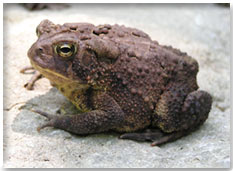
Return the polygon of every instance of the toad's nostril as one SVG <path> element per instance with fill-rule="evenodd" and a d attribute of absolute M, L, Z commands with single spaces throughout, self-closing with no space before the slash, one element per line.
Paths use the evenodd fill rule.
<path fill-rule="evenodd" d="M 43 53 L 43 48 L 40 47 L 36 49 L 36 54 L 39 55 Z"/>
<path fill-rule="evenodd" d="M 43 52 L 43 49 L 42 48 L 38 48 L 39 53 L 40 52 Z"/>

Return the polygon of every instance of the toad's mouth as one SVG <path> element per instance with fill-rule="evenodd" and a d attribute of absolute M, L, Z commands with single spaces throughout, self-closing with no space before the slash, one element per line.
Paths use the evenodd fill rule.
<path fill-rule="evenodd" d="M 68 77 L 65 76 L 59 73 L 47 68 L 44 68 L 36 64 L 32 61 L 31 60 L 31 65 L 37 70 L 45 77 L 50 80 L 53 85 L 59 89 L 60 86 L 64 87 L 64 86 L 69 88 L 70 87 L 75 87 L 75 89 L 85 89 L 89 86 L 81 80 L 79 79 L 75 79 Z"/>

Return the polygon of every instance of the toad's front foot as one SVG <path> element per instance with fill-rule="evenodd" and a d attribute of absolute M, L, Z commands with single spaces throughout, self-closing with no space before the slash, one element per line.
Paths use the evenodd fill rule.
<path fill-rule="evenodd" d="M 47 118 L 48 118 L 49 121 L 46 123 L 38 127 L 37 126 L 37 131 L 40 132 L 40 130 L 46 127 L 54 127 L 55 125 L 56 119 L 57 121 L 58 116 L 49 114 L 48 113 L 37 110 L 31 110 L 31 111 L 41 115 Z"/>
<path fill-rule="evenodd" d="M 34 85 L 36 81 L 40 79 L 42 76 L 40 72 L 36 70 L 32 67 L 30 66 L 31 67 L 26 67 L 20 70 L 20 73 L 24 73 L 29 70 L 33 70 L 35 71 L 33 75 L 29 81 L 25 84 L 24 83 L 24 87 L 28 90 L 33 90 Z"/>
<path fill-rule="evenodd" d="M 120 107 L 117 104 L 111 97 L 106 94 L 99 94 L 98 97 L 93 97 L 95 98 L 96 106 L 98 105 L 99 109 L 94 110 L 82 113 L 71 115 L 68 114 L 64 115 L 53 115 L 37 110 L 32 110 L 32 111 L 37 113 L 47 118 L 48 118 L 49 121 L 43 125 L 38 127 L 37 130 L 39 131 L 44 128 L 47 127 L 52 127 L 65 130 L 66 131 L 76 134 L 81 135 L 85 135 L 95 133 L 105 132 L 116 128 L 123 123 L 124 118 L 124 114 Z"/>

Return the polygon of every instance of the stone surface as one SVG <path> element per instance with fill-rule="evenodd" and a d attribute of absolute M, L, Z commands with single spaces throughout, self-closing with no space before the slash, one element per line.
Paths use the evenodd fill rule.
<path fill-rule="evenodd" d="M 149 168 L 230 168 L 230 162 L 230 9 L 212 4 L 200 5 L 173 5 L 169 4 L 137 5 L 114 5 L 100 4 L 96 5 L 86 4 L 77 4 L 59 11 L 54 10 L 28 11 L 21 6 L 14 4 L 4 4 L 4 121 L 4 167 L 8 168 L 17 167 L 47 167 L 71 168 L 75 167 L 82 168 L 126 168 L 130 167 Z M 83 136 L 76 136 L 64 131 L 52 128 L 47 128 L 38 133 L 36 127 L 45 122 L 45 118 L 28 111 L 33 107 L 47 112 L 54 113 L 63 106 L 66 111 L 73 111 L 72 106 L 55 88 L 51 88 L 49 81 L 44 78 L 37 82 L 34 91 L 27 91 L 22 85 L 31 78 L 31 74 L 24 75 L 19 73 L 20 68 L 30 64 L 27 55 L 27 51 L 36 38 L 35 29 L 39 22 L 47 18 L 55 23 L 74 22 L 89 22 L 95 24 L 116 23 L 138 28 L 144 31 L 161 44 L 171 45 L 184 51 L 198 60 L 200 68 L 198 76 L 198 83 L 201 89 L 208 91 L 213 95 L 214 102 L 209 118 L 200 129 L 185 137 L 174 142 L 158 147 L 150 147 L 150 143 L 140 143 L 132 141 L 118 139 L 118 134 L 112 133 Z"/>

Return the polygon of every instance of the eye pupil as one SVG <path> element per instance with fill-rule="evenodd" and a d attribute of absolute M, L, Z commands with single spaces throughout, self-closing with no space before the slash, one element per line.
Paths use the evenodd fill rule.
<path fill-rule="evenodd" d="M 66 47 L 62 48 L 59 50 L 64 53 L 68 53 L 72 50 L 70 48 Z"/>

